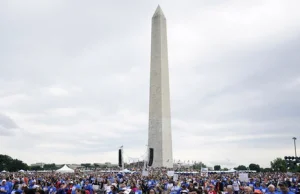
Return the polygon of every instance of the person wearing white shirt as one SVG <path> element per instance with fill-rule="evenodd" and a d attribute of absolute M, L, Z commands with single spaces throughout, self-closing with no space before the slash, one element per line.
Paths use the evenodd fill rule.
<path fill-rule="evenodd" d="M 238 180 L 234 179 L 232 186 L 234 191 L 234 194 L 238 194 L 240 189 L 240 182 Z"/>

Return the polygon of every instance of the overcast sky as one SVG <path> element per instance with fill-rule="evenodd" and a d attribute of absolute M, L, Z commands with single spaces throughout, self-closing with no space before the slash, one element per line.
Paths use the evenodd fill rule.
<path fill-rule="evenodd" d="M 171 104 L 174 159 L 200 161 L 210 165 L 219 164 L 228 167 L 254 162 L 266 167 L 274 158 L 294 154 L 292 136 L 300 137 L 300 45 L 300 1 L 264 0 L 241 1 L 221 0 L 189 0 L 184 2 L 177 0 L 130 0 L 126 1 L 118 0 L 105 1 L 53 0 L 2 0 L 0 7 L 0 152 L 22 160 L 28 163 L 43 162 L 50 163 L 117 162 L 117 149 L 124 144 L 125 159 L 142 158 L 145 153 L 147 141 L 150 62 L 151 18 L 159 3 L 167 19 L 168 33 Z"/>

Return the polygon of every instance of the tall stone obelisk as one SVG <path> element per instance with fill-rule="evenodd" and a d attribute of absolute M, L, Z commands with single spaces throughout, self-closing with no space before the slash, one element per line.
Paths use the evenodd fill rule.
<path fill-rule="evenodd" d="M 151 59 L 150 82 L 150 92 L 149 115 L 148 143 L 148 147 L 154 149 L 154 154 L 153 167 L 162 167 L 173 168 L 172 138 L 171 125 L 170 100 L 169 83 L 168 55 L 167 38 L 167 34 L 166 19 L 159 5 L 152 18 L 151 50 Z"/>

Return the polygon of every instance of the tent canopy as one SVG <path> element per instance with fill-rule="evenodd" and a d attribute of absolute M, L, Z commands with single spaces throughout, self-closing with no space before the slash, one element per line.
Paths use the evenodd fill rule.
<path fill-rule="evenodd" d="M 56 171 L 56 172 L 67 173 L 74 173 L 74 170 L 70 168 L 66 165 L 63 166 L 63 167 L 57 170 Z"/>
<path fill-rule="evenodd" d="M 120 172 L 127 173 L 131 173 L 131 171 L 127 169 L 125 169 Z"/>
<path fill-rule="evenodd" d="M 226 172 L 236 172 L 236 170 L 232 169 L 231 169 Z"/>

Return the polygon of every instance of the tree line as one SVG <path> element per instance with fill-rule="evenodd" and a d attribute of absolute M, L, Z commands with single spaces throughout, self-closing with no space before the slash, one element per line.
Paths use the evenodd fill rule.
<path fill-rule="evenodd" d="M 244 165 L 239 165 L 233 169 L 240 171 L 244 171 L 249 170 L 259 172 L 300 172 L 300 165 L 287 165 L 286 161 L 282 158 L 279 157 L 270 162 L 270 167 L 268 168 L 261 168 L 259 164 L 251 163 L 248 166 Z M 196 163 L 193 165 L 193 169 L 201 170 L 199 169 L 204 168 L 208 167 L 205 164 L 201 163 Z M 221 165 L 215 165 L 213 169 L 213 170 L 218 171 L 226 171 L 229 169 L 225 167 L 223 168 L 222 169 Z"/>
<path fill-rule="evenodd" d="M 18 159 L 14 159 L 11 157 L 7 155 L 1 155 L 0 153 L 0 171 L 4 171 L 3 170 L 11 172 L 15 172 L 21 170 L 56 170 L 62 167 L 62 165 L 57 165 L 54 163 L 49 164 L 45 164 L 42 166 L 30 166 Z M 286 161 L 282 158 L 277 158 L 270 162 L 270 168 L 261 168 L 259 164 L 252 163 L 247 166 L 243 165 L 239 165 L 233 169 L 242 171 L 243 170 L 251 170 L 259 172 L 288 172 L 286 171 L 293 172 L 300 172 L 300 165 L 287 165 Z M 84 163 L 80 165 L 85 169 L 100 168 L 116 168 L 117 166 L 118 165 L 113 165 L 109 163 L 101 164 L 93 163 L 95 164 L 88 163 Z M 201 163 L 196 163 L 191 166 L 192 169 L 197 170 L 201 170 L 201 168 L 206 168 L 207 166 L 205 164 Z M 215 165 L 214 168 L 215 171 L 219 171 L 222 170 L 226 171 L 229 169 L 225 167 L 223 168 L 222 169 L 221 165 Z"/>

